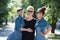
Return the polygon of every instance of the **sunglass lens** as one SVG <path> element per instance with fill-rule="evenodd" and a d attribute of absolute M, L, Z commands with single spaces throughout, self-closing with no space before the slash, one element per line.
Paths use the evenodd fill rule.
<path fill-rule="evenodd" d="M 29 11 L 28 9 L 28 12 L 32 12 L 34 11 Z"/>

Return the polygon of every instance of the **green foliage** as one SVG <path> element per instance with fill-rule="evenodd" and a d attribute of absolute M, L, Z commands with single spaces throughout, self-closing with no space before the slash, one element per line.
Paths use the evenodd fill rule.
<path fill-rule="evenodd" d="M 21 5 L 21 0 L 11 0 L 9 4 L 9 10 L 8 21 L 10 21 L 11 23 L 12 17 L 11 19 L 12 15 L 14 20 L 18 14 L 17 13 L 17 9 L 16 11 L 17 7 L 21 7 L 22 3 Z"/>
<path fill-rule="evenodd" d="M 47 10 L 46 9 L 46 14 L 44 16 L 45 19 L 51 24 L 57 23 L 55 22 L 58 20 L 56 19 L 60 17 L 60 3 L 59 5 L 60 1 L 60 0 L 27 0 L 29 1 L 25 0 L 22 0 L 22 7 L 25 8 L 29 5 L 32 5 L 34 7 L 35 11 L 39 8 L 45 6 L 46 6 Z"/>
<path fill-rule="evenodd" d="M 6 18 L 8 14 L 8 6 L 7 8 L 9 1 L 10 0 L 0 0 L 0 25 L 2 25 L 2 20 L 5 20 L 5 16 Z"/>

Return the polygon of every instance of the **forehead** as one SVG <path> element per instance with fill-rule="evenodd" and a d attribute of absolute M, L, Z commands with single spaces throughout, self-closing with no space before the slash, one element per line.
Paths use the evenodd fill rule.
<path fill-rule="evenodd" d="M 28 10 L 35 10 L 33 8 L 29 8 Z"/>

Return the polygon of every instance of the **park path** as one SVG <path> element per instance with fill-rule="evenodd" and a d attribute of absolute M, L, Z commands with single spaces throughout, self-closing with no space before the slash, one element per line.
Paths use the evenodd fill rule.
<path fill-rule="evenodd" d="M 0 40 L 6 40 L 9 34 L 13 32 L 14 30 L 14 23 L 8 22 L 8 25 L 4 26 L 6 27 L 0 28 Z"/>

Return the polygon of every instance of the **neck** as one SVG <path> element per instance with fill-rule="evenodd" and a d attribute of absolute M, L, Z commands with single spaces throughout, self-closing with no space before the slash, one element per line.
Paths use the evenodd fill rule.
<path fill-rule="evenodd" d="M 44 17 L 39 17 L 38 20 L 40 20 Z"/>
<path fill-rule="evenodd" d="M 32 16 L 30 15 L 26 16 L 29 18 L 32 18 Z"/>
<path fill-rule="evenodd" d="M 29 21 L 33 19 L 34 18 L 30 15 L 29 14 L 26 18 L 26 20 L 28 20 Z"/>
<path fill-rule="evenodd" d="M 18 15 L 22 17 L 24 16 L 20 15 Z"/>

